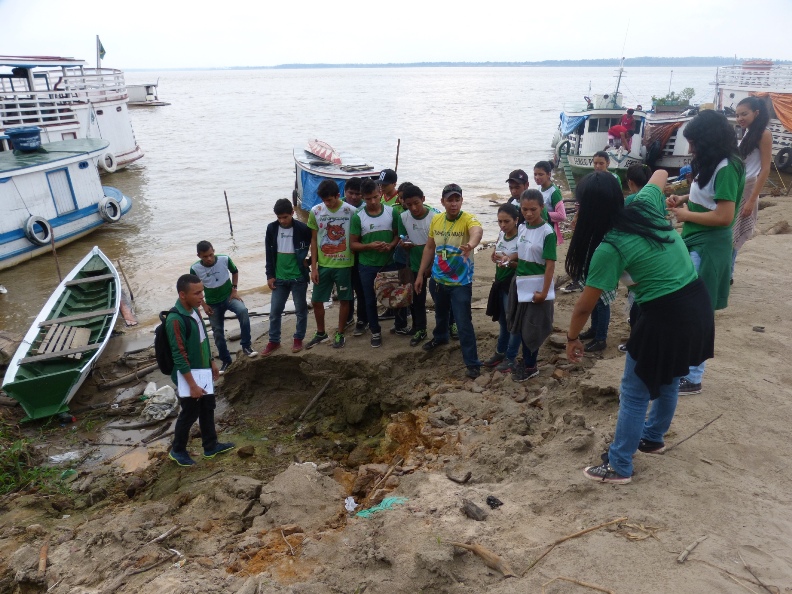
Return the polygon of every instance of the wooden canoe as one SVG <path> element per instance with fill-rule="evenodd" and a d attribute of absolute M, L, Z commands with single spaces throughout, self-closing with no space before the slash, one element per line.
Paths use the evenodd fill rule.
<path fill-rule="evenodd" d="M 119 310 L 121 291 L 119 276 L 113 265 L 98 247 L 94 247 L 61 282 L 50 297 L 28 331 L 10 363 L 3 381 L 3 391 L 20 403 L 27 414 L 26 420 L 48 417 L 68 410 L 68 404 L 94 366 L 111 335 Z"/>

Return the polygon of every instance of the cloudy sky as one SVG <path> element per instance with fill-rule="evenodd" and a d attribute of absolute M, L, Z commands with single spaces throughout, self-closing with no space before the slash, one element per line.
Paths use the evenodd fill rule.
<path fill-rule="evenodd" d="M 792 20 L 792 0 L 665 0 L 661 2 L 624 2 L 620 11 L 611 8 L 620 5 L 585 0 L 543 1 L 491 0 L 484 2 L 413 0 L 386 2 L 355 0 L 327 1 L 229 0 L 211 3 L 180 0 L 0 0 L 0 20 L 4 25 L 0 43 L 0 55 L 56 55 L 95 60 L 95 36 L 99 34 L 107 52 L 103 65 L 126 69 L 274 65 L 286 63 L 375 63 L 437 61 L 532 61 L 556 59 L 617 58 L 623 51 L 626 56 L 730 56 L 792 59 L 788 28 Z"/>

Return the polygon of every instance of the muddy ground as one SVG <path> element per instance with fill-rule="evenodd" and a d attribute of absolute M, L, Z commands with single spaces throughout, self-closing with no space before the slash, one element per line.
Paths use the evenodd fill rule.
<path fill-rule="evenodd" d="M 295 355 L 284 349 L 267 359 L 239 359 L 218 386 L 220 438 L 235 441 L 237 450 L 211 460 L 200 459 L 200 438 L 190 444 L 198 465 L 184 470 L 166 459 L 169 437 L 135 448 L 156 426 L 126 432 L 106 426 L 138 422 L 135 383 L 102 392 L 87 383 L 72 408 L 83 409 L 74 423 L 31 424 L 23 430 L 36 439 L 43 457 L 76 451 L 64 493 L 21 492 L 0 500 L 0 593 L 229 593 L 561 592 L 609 591 L 621 593 L 700 592 L 792 592 L 792 481 L 789 474 L 792 377 L 788 365 L 792 263 L 789 234 L 756 236 L 741 252 L 729 308 L 717 314 L 716 358 L 708 365 L 703 394 L 682 398 L 665 444 L 680 444 L 663 455 L 637 454 L 635 480 L 625 487 L 597 484 L 582 477 L 582 467 L 598 461 L 614 431 L 623 359 L 616 347 L 627 332 L 624 295 L 613 308 L 608 350 L 575 366 L 566 362 L 560 335 L 541 348 L 541 376 L 521 385 L 500 374 L 484 373 L 475 383 L 466 379 L 457 343 L 429 355 L 408 345 L 408 338 L 384 334 L 384 348 L 370 349 L 367 337 L 351 338 L 340 352 L 326 345 Z M 493 352 L 498 326 L 483 315 L 493 269 L 485 250 L 477 256 L 474 314 L 482 359 Z M 760 231 L 792 216 L 789 198 L 765 198 L 760 216 Z M 125 369 L 114 360 L 120 351 L 152 342 L 145 330 L 105 355 L 104 375 Z M 404 498 L 369 517 L 357 517 L 343 506 L 348 496 L 367 509 L 387 497 Z M 577 295 L 558 295 L 555 324 L 563 334 Z M 475 543 L 499 556 L 486 565 L 484 558 L 448 542 Z M 477 522 L 460 511 L 467 500 L 487 515 Z M 86 411 L 86 407 L 132 396 L 132 404 Z M 329 379 L 331 385 L 301 421 L 299 414 Z M 622 518 L 617 522 L 560 543 L 539 559 L 559 539 Z M 684 564 L 676 561 L 683 549 L 704 537 Z M 20 409 L 1 407 L 5 420 L 18 421 Z M 254 323 L 254 337 L 267 329 L 263 320 Z M 486 502 L 490 495 L 503 503 L 492 510 Z M 157 373 L 145 377 L 161 386 L 165 379 Z M 46 544 L 46 571 L 37 570 Z"/>

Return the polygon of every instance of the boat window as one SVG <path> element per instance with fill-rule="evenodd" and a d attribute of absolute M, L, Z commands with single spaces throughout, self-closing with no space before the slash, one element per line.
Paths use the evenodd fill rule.
<path fill-rule="evenodd" d="M 599 120 L 599 118 L 589 118 L 588 123 L 589 121 L 588 128 L 588 132 L 597 132 L 597 123 Z"/>

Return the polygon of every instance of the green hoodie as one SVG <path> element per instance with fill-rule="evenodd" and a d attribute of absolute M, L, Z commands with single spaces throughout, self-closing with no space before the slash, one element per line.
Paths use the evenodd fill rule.
<path fill-rule="evenodd" d="M 183 374 L 190 372 L 192 368 L 201 369 L 211 369 L 211 351 L 205 325 L 202 318 L 201 320 L 206 338 L 201 342 L 200 337 L 200 331 L 193 317 L 189 323 L 192 324 L 188 339 L 186 332 L 186 321 L 183 316 L 191 317 L 192 310 L 188 310 L 177 300 L 175 307 L 181 315 L 170 313 L 166 319 L 166 332 L 171 349 L 174 363 L 174 368 L 171 375 L 174 384 L 178 385 L 177 378 L 177 371 Z"/>

